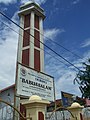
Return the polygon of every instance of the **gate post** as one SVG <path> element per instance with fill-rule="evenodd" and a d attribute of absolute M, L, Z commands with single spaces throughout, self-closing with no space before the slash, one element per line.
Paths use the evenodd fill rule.
<path fill-rule="evenodd" d="M 70 106 L 72 107 L 68 107 L 68 110 L 74 115 L 72 116 L 71 116 L 70 120 L 83 120 L 82 115 L 82 110 L 84 107 L 85 106 L 81 106 L 79 103 L 75 102 Z M 74 117 L 73 118 L 73 116 L 74 116 Z"/>
<path fill-rule="evenodd" d="M 30 117 L 31 118 L 27 120 L 45 120 L 46 106 L 48 104 L 50 104 L 50 102 L 45 100 L 42 100 L 41 97 L 40 97 L 36 95 L 32 95 L 29 99 L 29 100 L 22 103 L 26 108 L 26 117 Z"/>

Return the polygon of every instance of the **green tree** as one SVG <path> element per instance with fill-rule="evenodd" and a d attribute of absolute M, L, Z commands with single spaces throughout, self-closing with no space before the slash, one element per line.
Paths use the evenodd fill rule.
<path fill-rule="evenodd" d="M 87 98 L 89 98 L 90 100 L 90 60 L 89 58 L 88 63 L 83 63 L 83 70 L 78 72 L 77 76 L 74 81 L 75 84 L 75 80 L 79 85 L 79 88 L 82 94 L 82 97 Z"/>

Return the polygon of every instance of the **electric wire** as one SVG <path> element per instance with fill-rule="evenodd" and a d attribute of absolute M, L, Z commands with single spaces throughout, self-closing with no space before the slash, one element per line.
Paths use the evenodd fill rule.
<path fill-rule="evenodd" d="M 48 40 L 52 42 L 65 50 L 77 57 L 81 59 L 82 59 L 82 57 L 71 51 L 59 43 L 54 41 L 54 40 L 46 36 L 40 32 L 39 31 L 40 35 L 41 35 Z M 20 22 L 23 26 L 25 23 L 21 22 Z M 34 30 L 34 29 L 30 27 L 30 29 Z"/>
<path fill-rule="evenodd" d="M 15 30 L 9 26 L 4 22 L 0 20 L 0 22 L 13 31 L 19 35 L 23 38 L 23 35 L 19 33 Z M 45 50 L 41 48 L 40 49 L 44 51 L 48 54 L 53 58 L 57 60 L 62 63 L 68 67 L 68 65 L 61 61 L 57 58 Z M 30 43 L 34 44 L 31 40 Z M 27 37 L 24 36 L 24 38 L 28 39 L 27 38 Z"/>
<path fill-rule="evenodd" d="M 59 43 L 48 37 L 43 34 L 39 31 L 40 35 L 41 35 L 48 40 L 52 42 L 65 50 L 75 56 L 79 58 L 80 59 L 84 59 L 79 55 L 77 54 L 72 51 L 71 51 Z M 19 23 L 23 25 L 26 23 L 20 21 Z M 87 62 L 89 58 L 86 58 L 85 62 Z M 19 11 L 19 8 L 15 5 L 16 9 L 17 7 Z M 30 29 L 34 30 L 34 29 L 30 27 Z M 85 61 L 81 62 L 79 63 L 85 63 L 83 62 Z M 67 65 L 66 64 L 66 66 L 67 66 Z"/>
<path fill-rule="evenodd" d="M 79 58 L 82 59 L 82 57 L 71 51 L 59 43 L 54 41 L 54 40 L 46 36 L 40 32 L 39 32 L 43 37 L 57 45 L 70 53 Z M 25 23 L 21 22 L 20 22 L 23 26 Z M 19 9 L 15 4 L 15 6 L 19 11 Z M 30 27 L 30 29 L 34 30 L 34 29 Z"/>
<path fill-rule="evenodd" d="M 44 43 L 40 41 L 32 35 L 30 33 L 26 32 L 28 34 L 34 38 L 41 43 L 50 50 L 58 56 L 68 63 L 79 71 L 81 70 L 72 63 L 62 56 L 52 49 Z M 14 24 L 23 30 L 25 29 L 23 28 L 15 22 L 12 20 L 6 15 L 2 12 L 0 11 L 1 16 L 2 15 Z"/>
<path fill-rule="evenodd" d="M 40 35 L 41 35 L 48 40 L 52 42 L 65 50 L 75 56 L 79 58 L 80 59 L 84 59 L 79 55 L 77 54 L 72 51 L 71 51 L 59 43 L 48 37 L 43 34 L 39 31 Z M 20 21 L 20 22 L 23 26 L 25 23 Z M 85 63 L 87 61 L 88 61 L 89 58 L 86 58 Z M 15 4 L 15 6 L 19 11 L 19 9 Z M 30 29 L 34 30 L 34 29 L 30 27 Z M 80 62 L 80 63 L 84 63 L 85 62 Z"/>
<path fill-rule="evenodd" d="M 65 58 L 52 49 L 42 42 L 40 41 L 32 35 L 26 31 L 26 33 L 33 37 L 34 38 L 41 43 L 50 50 L 58 56 L 64 60 L 68 63 L 79 71 L 81 70 L 73 64 Z M 14 24 L 23 30 L 24 30 L 22 27 L 12 20 L 6 15 L 2 12 L 0 11 L 1 16 L 2 15 Z"/>

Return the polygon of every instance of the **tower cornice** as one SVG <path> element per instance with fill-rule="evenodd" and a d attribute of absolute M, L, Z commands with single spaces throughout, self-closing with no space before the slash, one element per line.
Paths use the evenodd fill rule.
<path fill-rule="evenodd" d="M 41 6 L 34 2 L 29 2 L 21 6 L 20 7 L 20 11 L 18 13 L 19 17 L 21 15 L 25 15 L 30 13 L 31 11 L 35 11 L 36 14 L 40 16 L 41 16 L 44 20 L 45 16 L 44 10 L 40 7 Z"/>

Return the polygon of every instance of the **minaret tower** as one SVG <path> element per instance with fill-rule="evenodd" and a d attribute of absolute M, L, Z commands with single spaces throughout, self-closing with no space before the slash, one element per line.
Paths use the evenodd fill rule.
<path fill-rule="evenodd" d="M 45 17 L 44 12 L 44 11 L 39 5 L 34 2 L 27 2 L 27 3 L 21 6 L 20 9 L 19 14 L 18 12 L 20 19 L 20 26 L 25 29 L 24 30 L 20 29 L 19 34 L 20 32 L 19 39 L 18 50 L 18 54 L 17 61 L 22 64 L 29 67 L 34 69 L 35 70 L 39 72 L 44 72 L 44 50 L 43 52 L 44 47 L 42 43 L 43 43 L 43 21 Z"/>
<path fill-rule="evenodd" d="M 44 74 L 44 45 L 42 44 L 43 42 L 43 21 L 45 17 L 44 12 L 44 11 L 39 5 L 34 2 L 27 2 L 27 3 L 23 5 L 20 8 L 20 12 L 19 10 L 18 14 L 20 18 L 20 24 L 21 28 L 19 30 L 19 37 L 18 44 L 17 61 L 18 63 L 22 63 L 21 64 L 31 68 L 38 72 L 43 72 Z M 20 105 L 19 100 L 18 96 L 17 98 L 16 95 L 17 97 L 17 92 L 15 94 L 14 106 L 17 108 L 19 108 L 19 105 L 20 107 L 20 111 L 25 113 L 25 110 L 22 105 Z M 17 91 L 17 71 L 16 72 L 16 86 L 15 91 Z M 16 111 L 15 114 L 17 115 Z M 16 117 L 15 120 L 17 120 Z M 21 29 L 22 28 L 24 29 Z"/>

